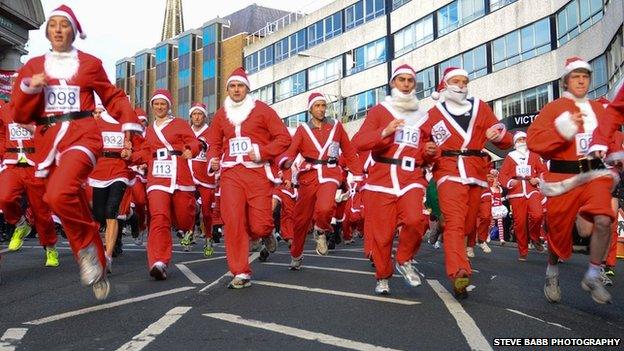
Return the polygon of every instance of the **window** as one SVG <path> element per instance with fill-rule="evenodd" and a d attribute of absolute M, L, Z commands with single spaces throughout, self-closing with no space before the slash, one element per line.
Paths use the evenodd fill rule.
<path fill-rule="evenodd" d="M 515 2 L 518 0 L 489 0 L 490 6 L 490 11 L 494 11 L 505 6 Z"/>
<path fill-rule="evenodd" d="M 516 31 L 510 33 L 492 42 L 492 63 L 493 71 L 496 71 L 550 51 L 551 50 L 550 37 L 550 26 L 549 19 L 546 18 Z"/>
<path fill-rule="evenodd" d="M 260 100 L 266 103 L 267 104 L 273 104 L 273 85 L 268 85 L 263 87 L 252 92 L 251 93 L 252 97 L 258 100 Z"/>
<path fill-rule="evenodd" d="M 416 95 L 419 99 L 423 99 L 430 96 L 436 87 L 435 71 L 433 66 L 416 73 Z"/>
<path fill-rule="evenodd" d="M 287 37 L 275 43 L 274 46 L 275 53 L 274 58 L 276 63 L 281 61 L 288 57 L 289 51 L 289 38 Z"/>
<path fill-rule="evenodd" d="M 607 61 L 607 70 L 609 77 L 609 85 L 612 89 L 624 72 L 624 38 L 622 30 L 621 30 L 610 44 L 606 51 Z"/>
<path fill-rule="evenodd" d="M 573 0 L 556 14 L 557 26 L 557 34 L 558 42 L 560 46 L 572 39 L 585 30 L 590 27 L 603 17 L 603 0 Z"/>
<path fill-rule="evenodd" d="M 528 89 L 497 100 L 493 101 L 493 109 L 496 115 L 502 119 L 513 116 L 532 114 L 537 114 L 543 106 L 553 99 L 552 86 L 550 83 L 546 83 L 537 87 Z"/>
<path fill-rule="evenodd" d="M 372 89 L 350 97 L 346 98 L 346 114 L 344 122 L 352 121 L 358 119 L 363 118 L 368 110 L 369 109 L 378 103 L 386 96 L 386 92 L 385 87 L 380 87 L 378 88 Z"/>
<path fill-rule="evenodd" d="M 340 11 L 334 14 L 307 27 L 308 48 L 314 46 L 342 33 L 342 15 Z"/>
<path fill-rule="evenodd" d="M 464 69 L 468 72 L 470 79 L 475 79 L 487 74 L 487 67 L 486 46 L 483 45 L 449 59 L 439 64 L 439 73 L 441 77 L 446 68 L 451 67 L 460 67 Z"/>
<path fill-rule="evenodd" d="M 253 73 L 258 71 L 258 66 L 259 68 L 258 61 L 258 54 L 257 52 L 245 57 L 245 68 L 248 73 Z"/>
<path fill-rule="evenodd" d="M 591 99 L 595 99 L 606 95 L 608 91 L 607 82 L 608 84 L 607 64 L 605 55 L 601 55 L 595 59 L 590 62 L 593 70 L 592 73 L 591 85 L 589 89 L 588 96 Z"/>
<path fill-rule="evenodd" d="M 345 31 L 356 27 L 366 22 L 385 14 L 385 0 L 362 0 L 344 9 L 345 17 Z"/>
<path fill-rule="evenodd" d="M 308 119 L 308 115 L 306 111 L 284 118 L 284 123 L 285 123 L 287 127 L 294 128 L 301 124 L 307 123 Z"/>
<path fill-rule="evenodd" d="M 258 70 L 260 70 L 270 66 L 273 64 L 273 48 L 274 47 L 270 46 L 263 49 L 258 52 Z"/>
<path fill-rule="evenodd" d="M 308 47 L 310 47 L 318 44 L 324 41 L 323 25 L 323 21 L 319 21 L 311 25 L 307 28 L 308 36 Z"/>
<path fill-rule="evenodd" d="M 289 56 L 293 56 L 297 54 L 299 52 L 305 50 L 306 46 L 305 37 L 305 30 L 301 30 L 296 33 L 289 36 L 290 48 L 289 52 Z"/>
<path fill-rule="evenodd" d="M 368 21 L 373 19 L 385 13 L 385 0 L 365 0 L 365 20 Z"/>
<path fill-rule="evenodd" d="M 178 108 L 177 112 L 179 116 L 188 116 L 188 110 L 190 109 L 191 101 L 193 97 L 193 84 L 192 77 L 193 79 L 192 68 L 193 62 L 192 58 L 193 54 L 192 50 L 195 39 L 194 35 L 185 35 L 178 40 L 179 47 L 178 68 L 178 99 L 177 97 Z"/>
<path fill-rule="evenodd" d="M 452 3 L 442 8 L 437 11 L 438 29 L 438 35 L 441 36 L 450 32 L 484 15 L 485 11 L 484 0 L 457 0 Z"/>
<path fill-rule="evenodd" d="M 156 89 L 168 89 L 169 63 L 170 45 L 166 44 L 156 48 L 156 80 L 155 85 Z"/>
<path fill-rule="evenodd" d="M 392 9 L 395 10 L 400 7 L 412 0 L 393 0 L 392 3 Z"/>
<path fill-rule="evenodd" d="M 308 71 L 308 89 L 312 89 L 321 86 L 337 79 L 340 77 L 342 65 L 342 56 L 340 56 L 327 61 L 309 68 Z"/>
<path fill-rule="evenodd" d="M 275 83 L 275 103 L 306 91 L 306 75 L 304 71 L 298 73 L 280 80 Z"/>
<path fill-rule="evenodd" d="M 402 55 L 433 40 L 433 15 L 426 16 L 428 17 L 423 18 L 394 34 L 394 41 L 395 57 Z"/>
<path fill-rule="evenodd" d="M 219 80 L 217 76 L 218 69 L 217 65 L 219 53 L 219 44 L 217 40 L 220 30 L 220 25 L 213 24 L 202 28 L 202 41 L 201 45 L 203 46 L 202 59 L 202 102 L 206 104 L 208 117 L 210 117 L 216 112 L 217 108 L 218 92 Z M 254 72 L 258 70 L 258 53 L 245 57 L 245 67 L 248 72 Z"/>
<path fill-rule="evenodd" d="M 354 54 L 353 57 L 355 58 L 354 67 L 349 70 L 348 74 L 354 74 L 371 67 L 386 61 L 386 51 L 385 38 L 381 38 L 381 39 L 358 48 L 354 50 Z"/>

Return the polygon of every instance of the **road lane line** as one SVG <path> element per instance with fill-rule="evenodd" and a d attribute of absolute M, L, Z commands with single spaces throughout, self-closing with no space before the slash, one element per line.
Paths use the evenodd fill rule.
<path fill-rule="evenodd" d="M 205 281 L 203 280 L 199 277 L 187 267 L 183 264 L 176 264 L 175 266 L 194 284 L 205 284 Z"/>
<path fill-rule="evenodd" d="M 189 311 L 192 307 L 175 307 L 169 311 L 161 318 L 149 326 L 139 334 L 135 336 L 132 340 L 118 348 L 117 351 L 138 351 L 144 348 L 169 327 L 179 320 L 183 315 Z"/>
<path fill-rule="evenodd" d="M 11 351 L 16 350 L 18 345 L 25 335 L 29 328 L 11 328 L 7 329 L 0 339 L 0 351 Z"/>
<path fill-rule="evenodd" d="M 465 311 L 460 303 L 436 280 L 426 280 L 440 298 L 456 321 L 460 330 L 464 336 L 471 350 L 492 350 L 492 348 L 470 315 Z"/>
<path fill-rule="evenodd" d="M 549 322 L 541 319 L 537 317 L 532 316 L 517 310 L 506 308 L 506 310 L 519 315 L 536 320 L 540 321 L 541 322 L 565 329 L 571 331 L 572 329 L 557 323 Z"/>
<path fill-rule="evenodd" d="M 209 284 L 200 290 L 198 291 L 201 293 L 205 292 L 211 289 L 219 284 L 224 278 L 234 276 L 228 271 L 222 275 L 214 281 Z M 249 256 L 248 261 L 250 264 L 258 258 L 260 253 L 258 252 L 254 252 Z"/>
<path fill-rule="evenodd" d="M 340 256 L 328 255 L 324 256 L 314 255 L 304 255 L 304 257 L 320 258 L 341 259 L 351 260 L 362 261 L 370 262 L 370 260 L 366 258 L 349 257 L 345 256 Z M 290 253 L 288 252 L 276 252 L 276 254 L 283 255 L 290 255 Z"/>
<path fill-rule="evenodd" d="M 175 251 L 175 250 L 171 252 L 173 253 L 186 254 L 202 254 L 203 256 L 203 251 Z M 124 245 L 123 251 L 140 252 L 146 252 L 146 249 L 142 248 L 126 248 Z M 25 245 L 20 248 L 21 249 L 36 249 L 40 250 L 42 246 L 33 246 Z M 61 246 L 60 245 L 56 246 L 57 251 L 58 250 L 71 250 L 71 247 L 67 246 Z M 7 249 L 2 249 L 4 250 L 0 250 L 0 253 L 4 253 L 10 251 Z M 215 251 L 215 253 L 220 253 L 225 254 L 225 252 Z"/>
<path fill-rule="evenodd" d="M 399 351 L 399 350 L 365 343 L 341 338 L 326 334 L 291 327 L 274 323 L 267 323 L 255 320 L 245 319 L 237 315 L 222 313 L 209 313 L 204 316 L 237 324 L 270 331 L 302 339 L 353 350 L 370 351 Z"/>
<path fill-rule="evenodd" d="M 258 285 L 296 290 L 308 292 L 313 292 L 332 295 L 348 297 L 368 300 L 391 303 L 406 305 L 411 305 L 422 304 L 418 301 L 409 300 L 405 300 L 383 297 L 362 294 L 346 292 L 342 291 L 332 290 L 295 285 L 286 284 L 264 281 L 257 281 L 255 280 L 251 283 Z"/>
<path fill-rule="evenodd" d="M 348 273 L 367 275 L 375 276 L 375 272 L 362 271 L 357 270 L 343 269 L 327 267 L 314 266 L 306 265 L 305 264 L 301 266 L 302 270 L 309 269 L 321 270 L 337 272 Z M 265 262 L 263 265 L 269 265 L 289 267 L 289 264 L 269 262 Z M 394 273 L 393 277 L 402 277 L 399 275 Z"/>
<path fill-rule="evenodd" d="M 159 292 L 137 297 L 127 299 L 80 309 L 55 315 L 26 322 L 23 324 L 32 325 L 40 325 L 55 321 L 73 317 L 93 312 L 112 308 L 136 302 L 138 302 L 169 295 L 187 291 L 195 289 L 195 287 L 187 286 L 188 287 L 183 287 Z"/>
<path fill-rule="evenodd" d="M 224 259 L 227 257 L 225 256 L 216 256 L 218 257 L 213 257 L 201 259 L 179 262 L 182 264 L 192 264 L 196 263 L 212 261 L 217 260 Z"/>

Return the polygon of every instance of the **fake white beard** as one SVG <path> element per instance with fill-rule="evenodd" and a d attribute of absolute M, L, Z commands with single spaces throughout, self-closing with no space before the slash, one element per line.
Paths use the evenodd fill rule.
<path fill-rule="evenodd" d="M 417 111 L 419 107 L 419 101 L 414 92 L 414 90 L 407 94 L 402 93 L 401 91 L 394 87 L 391 91 L 391 96 L 387 96 L 386 100 L 389 104 L 400 112 L 410 112 Z"/>
<path fill-rule="evenodd" d="M 472 104 L 467 100 L 467 96 L 468 92 L 466 88 L 461 89 L 456 86 L 450 85 L 443 92 L 444 96 L 444 100 L 447 108 L 450 113 L 454 115 L 462 115 L 468 112 L 472 108 Z"/>
<path fill-rule="evenodd" d="M 76 74 L 80 65 L 77 50 L 73 49 L 69 52 L 57 52 L 51 51 L 45 54 L 44 68 L 47 75 L 53 78 L 60 79 L 69 80 L 76 75 Z"/>
<path fill-rule="evenodd" d="M 523 154 L 526 154 L 527 150 L 527 144 L 525 143 L 516 143 L 515 145 L 515 149 Z"/>
<path fill-rule="evenodd" d="M 229 96 L 225 98 L 224 105 L 227 119 L 235 126 L 242 124 L 242 122 L 246 120 L 252 110 L 255 106 L 255 100 L 250 97 L 252 96 L 248 95 L 242 101 L 238 102 L 234 102 Z"/>

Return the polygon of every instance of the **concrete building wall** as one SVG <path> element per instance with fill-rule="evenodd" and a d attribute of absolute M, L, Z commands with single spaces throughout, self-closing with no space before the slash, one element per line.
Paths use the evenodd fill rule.
<path fill-rule="evenodd" d="M 242 33 L 226 39 L 221 42 L 221 57 L 219 67 L 219 75 L 221 78 L 219 89 L 219 93 L 218 106 L 221 106 L 227 94 L 225 84 L 230 74 L 237 68 L 243 66 L 243 54 L 242 56 L 243 48 L 246 43 L 246 33 Z"/>

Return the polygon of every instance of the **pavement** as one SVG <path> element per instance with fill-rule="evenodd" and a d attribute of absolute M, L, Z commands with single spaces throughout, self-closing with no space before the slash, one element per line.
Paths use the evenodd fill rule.
<path fill-rule="evenodd" d="M 168 280 L 152 281 L 148 275 L 145 250 L 125 239 L 124 253 L 113 262 L 112 291 L 106 302 L 96 301 L 90 288 L 80 286 L 77 266 L 66 242 L 59 243 L 61 267 L 43 268 L 44 252 L 32 238 L 17 253 L 6 253 L 2 245 L 0 296 L 0 350 L 279 350 L 478 350 L 521 349 L 534 350 L 540 347 L 503 347 L 497 338 L 616 338 L 621 343 L 624 330 L 624 265 L 619 261 L 612 288 L 613 305 L 597 305 L 579 285 L 587 265 L 587 255 L 577 254 L 560 266 L 563 297 L 560 304 L 549 304 L 542 293 L 546 255 L 531 251 L 527 262 L 517 262 L 517 248 L 493 246 L 493 252 L 486 255 L 477 248 L 470 297 L 458 303 L 453 297 L 451 285 L 445 275 L 443 253 L 424 243 L 415 260 L 415 266 L 424 278 L 422 286 L 410 289 L 398 274 L 390 281 L 391 295 L 382 298 L 374 294 L 374 270 L 363 256 L 361 240 L 350 246 L 340 245 L 326 257 L 314 254 L 314 242 L 308 240 L 301 272 L 287 270 L 291 258 L 283 242 L 266 263 L 258 262 L 256 252 L 250 256 L 253 272 L 252 287 L 240 290 L 226 289 L 229 279 L 223 244 L 219 244 L 213 257 L 204 258 L 199 244 L 188 254 L 175 245 Z M 577 347 L 542 347 L 542 349 L 569 350 Z M 581 347 L 585 350 L 606 348 Z"/>

